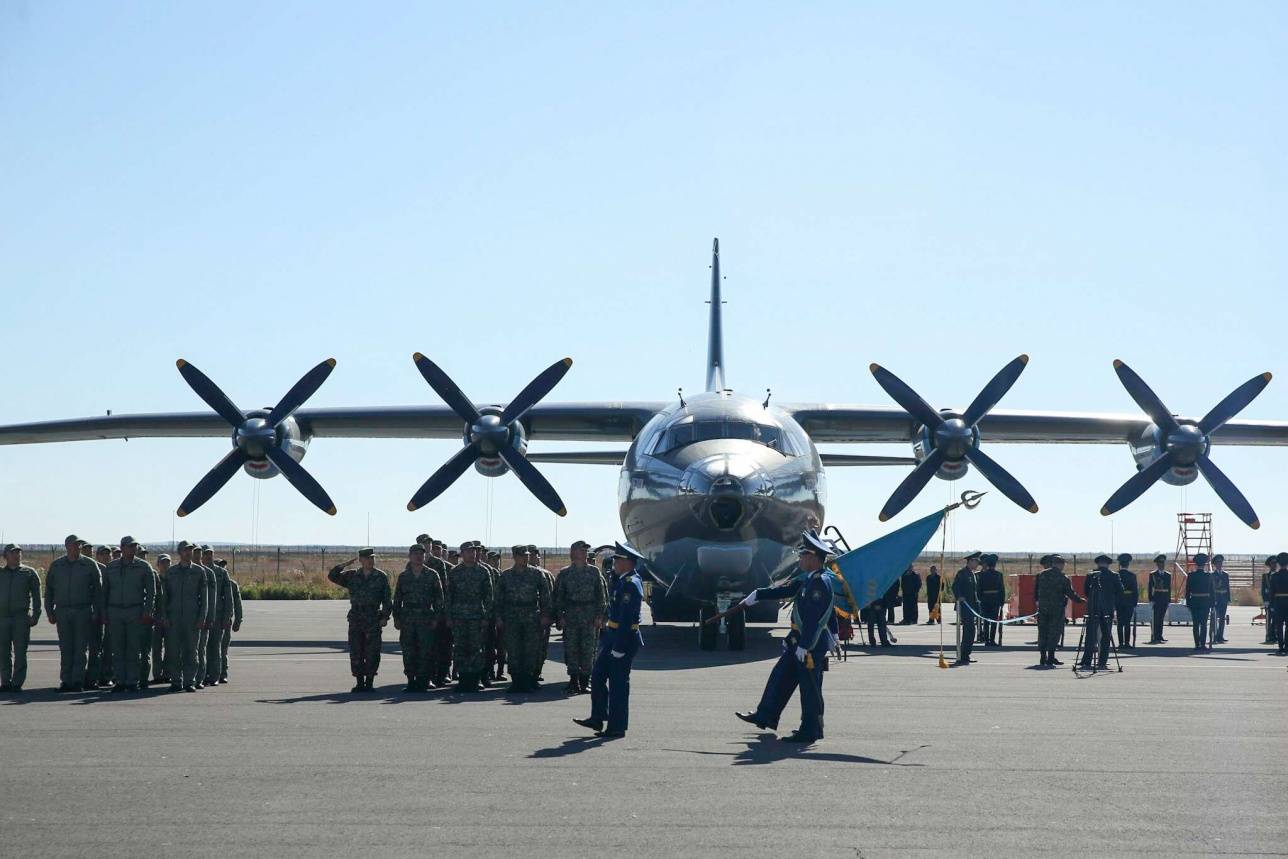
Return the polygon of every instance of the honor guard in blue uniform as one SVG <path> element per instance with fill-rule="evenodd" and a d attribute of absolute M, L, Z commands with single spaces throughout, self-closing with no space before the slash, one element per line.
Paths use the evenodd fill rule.
<path fill-rule="evenodd" d="M 959 628 L 959 655 L 955 665 L 969 665 L 972 661 L 970 657 L 976 634 L 976 613 L 980 611 L 978 592 L 978 580 L 977 571 L 980 565 L 981 553 L 977 551 L 965 557 L 966 566 L 958 571 L 952 583 L 952 591 L 956 604 L 956 612 Z"/>
<path fill-rule="evenodd" d="M 639 629 L 644 587 L 637 568 L 646 559 L 632 546 L 616 543 L 613 554 L 614 576 L 609 589 L 609 607 L 608 616 L 591 672 L 591 716 L 586 719 L 573 719 L 577 724 L 592 729 L 597 736 L 605 738 L 622 738 L 628 729 L 629 713 L 630 675 L 634 659 L 644 643 Z"/>
<path fill-rule="evenodd" d="M 1096 569 L 1087 575 L 1084 584 L 1084 595 L 1087 600 L 1087 611 L 1084 619 L 1085 631 L 1084 649 L 1080 663 L 1082 667 L 1090 668 L 1093 654 L 1098 651 L 1098 668 L 1107 668 L 1111 645 L 1112 622 L 1122 591 L 1121 578 L 1108 567 L 1113 559 L 1108 555 L 1102 553 L 1095 558 Z"/>
<path fill-rule="evenodd" d="M 1149 644 L 1167 643 L 1162 633 L 1168 607 L 1171 600 L 1171 574 L 1164 569 L 1168 558 L 1163 553 L 1154 557 L 1155 569 L 1149 575 L 1147 583 L 1148 598 L 1152 608 L 1152 633 Z"/>
<path fill-rule="evenodd" d="M 977 591 L 979 602 L 978 607 L 981 615 L 990 621 L 1001 620 L 1002 609 L 1006 598 L 1004 576 L 995 568 L 999 558 L 996 554 L 988 553 L 981 556 L 982 570 L 977 573 Z M 999 623 L 986 622 L 981 624 L 977 639 L 987 647 L 1000 647 L 999 634 Z"/>
<path fill-rule="evenodd" d="M 1117 559 L 1119 567 L 1117 574 L 1120 580 L 1122 592 L 1116 607 L 1116 621 L 1120 648 L 1129 649 L 1133 647 L 1131 635 L 1134 625 L 1135 611 L 1139 598 L 1139 587 L 1135 573 L 1129 569 L 1134 557 L 1127 553 L 1120 553 Z"/>
<path fill-rule="evenodd" d="M 1288 653 L 1288 552 L 1281 552 L 1276 557 L 1277 569 L 1270 578 L 1270 590 L 1274 624 L 1274 637 L 1278 647 L 1277 652 L 1282 655 Z"/>
<path fill-rule="evenodd" d="M 1212 574 L 1206 569 L 1209 558 L 1205 553 L 1198 553 L 1194 557 L 1195 568 L 1186 579 L 1185 595 L 1186 603 L 1190 610 L 1193 636 L 1195 649 L 1200 652 L 1210 650 L 1208 642 L 1209 624 L 1212 606 L 1213 590 Z"/>
<path fill-rule="evenodd" d="M 745 606 L 751 606 L 762 600 L 794 600 L 791 629 L 784 641 L 782 654 L 772 670 L 758 707 L 754 712 L 737 712 L 737 717 L 762 729 L 776 729 L 782 711 L 796 689 L 800 688 L 801 726 L 782 741 L 796 743 L 812 743 L 824 738 L 823 672 L 827 669 L 828 655 L 835 641 L 837 629 L 836 599 L 832 574 L 825 569 L 826 559 L 834 551 L 829 544 L 811 530 L 802 535 L 797 572 L 786 585 L 774 588 L 761 588 L 753 591 L 741 602 Z"/>
<path fill-rule="evenodd" d="M 1224 636 L 1228 608 L 1230 600 L 1230 584 L 1229 575 L 1223 569 L 1224 557 L 1221 553 L 1212 555 L 1213 604 L 1211 625 L 1211 639 L 1213 643 L 1228 643 Z"/>
<path fill-rule="evenodd" d="M 1265 559 L 1264 564 L 1266 568 L 1262 575 L 1260 583 L 1260 594 L 1262 602 L 1265 625 L 1265 638 L 1263 644 L 1277 644 L 1275 636 L 1274 603 L 1271 580 L 1278 567 L 1276 556 L 1270 556 Z"/>

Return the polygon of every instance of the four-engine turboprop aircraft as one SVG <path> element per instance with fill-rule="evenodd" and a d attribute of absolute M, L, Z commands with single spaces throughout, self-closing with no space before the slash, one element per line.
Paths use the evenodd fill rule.
<path fill-rule="evenodd" d="M 416 367 L 446 406 L 302 409 L 336 365 L 332 358 L 311 369 L 273 408 L 243 411 L 196 367 L 180 358 L 178 371 L 214 412 L 119 415 L 0 426 L 0 445 L 122 438 L 231 436 L 232 449 L 181 501 L 179 516 L 195 511 L 241 469 L 257 479 L 282 475 L 319 509 L 335 514 L 330 496 L 300 463 L 313 438 L 463 438 L 464 446 L 414 493 L 407 508 L 414 511 L 432 501 L 472 466 L 489 478 L 512 471 L 543 504 L 562 516 L 566 511 L 558 493 L 532 463 L 549 462 L 613 465 L 620 468 L 618 499 L 623 533 L 649 559 L 651 573 L 666 586 L 654 588 L 651 608 L 656 620 L 684 620 L 714 613 L 715 605 L 768 582 L 792 563 L 801 530 L 825 523 L 825 466 L 913 466 L 879 513 L 883 521 L 896 515 L 934 478 L 957 480 L 973 465 L 1000 493 L 1032 513 L 1039 508 L 1024 486 L 981 449 L 981 441 L 1016 443 L 1097 443 L 1126 445 L 1138 469 L 1103 505 L 1106 516 L 1126 506 L 1156 481 L 1185 486 L 1201 473 L 1238 518 L 1254 528 L 1260 525 L 1249 502 L 1209 457 L 1211 444 L 1288 445 L 1288 422 L 1232 420 L 1269 384 L 1269 372 L 1252 377 L 1199 419 L 1175 417 L 1131 368 L 1115 360 L 1117 376 L 1145 415 L 993 411 L 1029 361 L 1023 354 L 1003 367 L 964 410 L 934 409 L 893 373 L 874 363 L 870 370 L 898 407 L 824 403 L 780 404 L 736 393 L 725 385 L 719 244 L 713 243 L 706 390 L 666 402 L 542 403 L 569 368 L 569 358 L 553 363 L 508 403 L 478 406 L 427 356 L 415 354 Z M 912 458 L 819 453 L 816 443 L 910 443 Z M 630 447 L 616 451 L 528 453 L 534 440 L 625 442 Z M 753 606 L 751 620 L 773 620 L 776 608 Z M 743 626 L 730 627 L 730 646 L 742 647 Z M 703 646 L 714 646 L 714 626 L 704 626 Z"/>

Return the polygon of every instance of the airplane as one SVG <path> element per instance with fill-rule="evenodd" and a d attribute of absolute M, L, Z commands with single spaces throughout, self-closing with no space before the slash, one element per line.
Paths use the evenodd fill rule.
<path fill-rule="evenodd" d="M 933 478 L 960 480 L 972 466 L 1003 495 L 1031 513 L 1039 508 L 1025 487 L 981 448 L 981 442 L 1117 444 L 1128 446 L 1138 469 L 1104 504 L 1104 516 L 1124 508 L 1156 482 L 1185 486 L 1202 474 L 1233 513 L 1253 529 L 1260 524 L 1251 504 L 1209 457 L 1211 444 L 1288 445 L 1288 422 L 1233 420 L 1271 381 L 1269 372 L 1252 377 L 1199 419 L 1176 417 L 1132 369 L 1116 359 L 1114 372 L 1145 415 L 993 410 L 1028 365 L 1022 354 L 1001 369 L 965 409 L 935 409 L 892 372 L 875 363 L 869 370 L 897 406 L 773 402 L 735 392 L 727 386 L 722 315 L 719 239 L 712 246 L 705 391 L 654 402 L 542 403 L 573 364 L 567 357 L 549 366 L 508 403 L 477 406 L 438 365 L 419 352 L 413 356 L 417 369 L 446 405 L 303 409 L 336 365 L 331 358 L 311 368 L 274 407 L 243 411 L 206 375 L 182 358 L 176 363 L 183 379 L 214 412 L 126 414 L 0 426 L 0 445 L 105 439 L 230 436 L 232 448 L 179 504 L 180 517 L 198 509 L 241 469 L 259 480 L 282 475 L 318 508 L 331 515 L 337 511 L 328 493 L 300 464 L 315 438 L 462 439 L 463 447 L 420 486 L 407 505 L 412 512 L 430 503 L 471 467 L 491 479 L 511 471 L 549 510 L 566 515 L 562 499 L 533 463 L 599 464 L 619 467 L 618 503 L 623 534 L 645 557 L 656 583 L 649 602 L 656 622 L 704 620 L 753 588 L 764 586 L 791 568 L 802 530 L 824 526 L 827 467 L 913 466 L 879 512 L 881 521 L 897 516 Z M 909 443 L 912 457 L 819 453 L 816 444 Z M 726 627 L 730 650 L 745 647 L 746 621 L 776 621 L 773 603 L 754 606 Z M 528 452 L 533 440 L 628 442 L 625 450 Z M 716 648 L 717 626 L 699 624 L 701 648 Z"/>

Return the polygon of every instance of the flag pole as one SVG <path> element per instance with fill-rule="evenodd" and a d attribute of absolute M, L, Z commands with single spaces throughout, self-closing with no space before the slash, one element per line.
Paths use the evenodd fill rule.
<path fill-rule="evenodd" d="M 960 506 L 970 510 L 978 506 L 985 492 L 967 491 L 961 493 L 959 501 L 945 507 L 943 520 L 941 524 L 942 529 L 940 561 L 941 582 L 946 575 L 946 541 L 948 529 L 949 514 Z M 944 655 L 942 604 L 945 585 L 941 583 L 937 601 L 940 648 L 938 666 L 941 670 L 950 668 Z M 961 657 L 961 636 L 960 617 L 955 604 L 955 633 L 956 655 L 959 662 Z"/>

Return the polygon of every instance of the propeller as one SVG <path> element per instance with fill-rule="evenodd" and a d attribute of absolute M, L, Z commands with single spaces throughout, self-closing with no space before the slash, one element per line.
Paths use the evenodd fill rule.
<path fill-rule="evenodd" d="M 1228 508 L 1242 521 L 1254 530 L 1260 527 L 1259 519 L 1247 499 L 1226 475 L 1209 459 L 1210 435 L 1244 409 L 1265 389 L 1273 375 L 1268 372 L 1257 375 L 1232 391 L 1196 423 L 1179 423 L 1152 389 L 1123 361 L 1115 358 L 1114 369 L 1124 387 L 1157 428 L 1162 452 L 1130 478 L 1107 500 L 1101 511 L 1106 516 L 1123 509 L 1174 468 L 1197 468 Z"/>
<path fill-rule="evenodd" d="M 980 450 L 977 425 L 996 405 L 1015 383 L 1029 361 L 1029 357 L 1022 354 L 1003 367 L 988 383 L 960 416 L 935 410 L 909 386 L 891 372 L 877 364 L 870 365 L 870 370 L 878 383 L 910 416 L 923 426 L 931 449 L 924 459 L 896 488 L 881 511 L 879 519 L 885 521 L 896 515 L 912 501 L 942 467 L 971 463 L 996 488 L 1016 504 L 1033 513 L 1038 512 L 1038 505 L 1024 487 L 998 463 Z"/>
<path fill-rule="evenodd" d="M 234 448 L 204 476 L 185 498 L 176 512 L 182 518 L 199 508 L 227 483 L 240 467 L 251 461 L 269 460 L 288 481 L 312 503 L 329 515 L 335 515 L 336 509 L 327 493 L 315 479 L 280 446 L 279 428 L 324 382 L 336 365 L 335 359 L 329 358 L 308 371 L 270 411 L 247 414 L 237 407 L 218 386 L 196 367 L 183 359 L 176 361 L 180 374 L 199 397 L 234 428 Z"/>
<path fill-rule="evenodd" d="M 466 423 L 466 445 L 435 472 L 416 492 L 406 506 L 410 512 L 423 507 L 452 485 L 469 467 L 482 458 L 501 458 L 539 501 L 559 516 L 566 516 L 567 510 L 556 490 L 514 443 L 515 423 L 554 388 L 572 365 L 571 358 L 564 358 L 542 371 L 497 414 L 492 410 L 480 411 L 445 372 L 424 355 L 418 352 L 412 356 L 421 375 L 450 408 Z"/>

